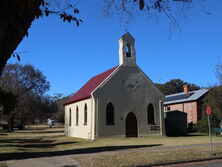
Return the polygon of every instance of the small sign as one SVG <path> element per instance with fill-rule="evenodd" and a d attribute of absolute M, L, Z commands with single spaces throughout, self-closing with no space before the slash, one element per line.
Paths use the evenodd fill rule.
<path fill-rule="evenodd" d="M 211 107 L 210 106 L 206 106 L 206 112 L 208 116 L 212 115 Z"/>

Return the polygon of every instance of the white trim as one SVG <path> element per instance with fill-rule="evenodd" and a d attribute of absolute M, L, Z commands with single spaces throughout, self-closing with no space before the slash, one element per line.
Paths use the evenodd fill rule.
<path fill-rule="evenodd" d="M 91 131 L 91 138 L 89 139 L 94 140 L 95 140 L 95 100 L 94 96 L 91 96 L 92 101 L 91 106 L 92 108 L 91 113 L 92 111 L 91 116 L 91 129 L 90 127 Z"/>
<path fill-rule="evenodd" d="M 93 96 L 93 93 L 99 88 L 107 82 L 117 71 L 121 66 L 120 66 L 116 67 L 116 68 L 111 74 L 106 77 L 107 78 L 103 80 L 91 93 L 91 96 Z"/>

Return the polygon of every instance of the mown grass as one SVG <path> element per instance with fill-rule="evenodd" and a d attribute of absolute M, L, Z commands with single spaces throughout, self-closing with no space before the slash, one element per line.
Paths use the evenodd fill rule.
<path fill-rule="evenodd" d="M 182 137 L 152 137 L 130 138 L 106 138 L 95 141 L 91 141 L 77 138 L 69 137 L 64 136 L 63 128 L 50 128 L 43 127 L 39 128 L 25 130 L 17 131 L 13 133 L 0 133 L 0 154 L 6 153 L 33 152 L 46 152 L 60 151 L 80 149 L 89 148 L 108 147 L 117 146 L 131 146 L 135 146 L 142 147 L 140 146 L 149 147 L 151 146 L 154 147 L 173 146 L 178 145 L 201 144 L 209 142 L 208 136 L 204 135 L 190 135 Z M 213 137 L 213 143 L 221 143 L 221 137 Z M 125 150 L 128 147 L 124 147 Z"/>
<path fill-rule="evenodd" d="M 199 144 L 208 143 L 209 141 L 208 136 L 204 135 L 191 134 L 191 135 L 180 137 L 152 137 L 130 138 L 106 138 L 94 141 L 86 140 L 77 138 L 69 137 L 64 136 L 64 128 L 57 128 L 37 127 L 32 127 L 26 130 L 16 131 L 13 133 L 3 133 L 5 132 L 0 133 L 0 154 L 6 153 L 27 152 L 43 152 L 73 150 L 77 149 L 105 147 L 120 146 L 131 146 L 158 147 L 171 146 L 182 145 Z M 214 135 L 213 140 L 214 143 L 221 143 L 221 137 L 215 137 Z"/>
<path fill-rule="evenodd" d="M 0 163 L 0 167 L 7 167 L 7 164 L 5 163 Z"/>
<path fill-rule="evenodd" d="M 91 141 L 77 138 L 69 137 L 64 136 L 64 128 L 61 127 L 57 128 L 50 128 L 42 126 L 36 127 L 30 127 L 26 130 L 16 131 L 14 133 L 10 133 L 0 132 L 0 161 L 4 160 L 15 159 L 21 159 L 35 157 L 39 157 L 60 155 L 64 155 L 79 154 L 104 152 L 110 151 L 135 149 L 138 150 L 143 149 L 158 148 L 170 146 L 174 146 L 196 144 L 202 144 L 210 142 L 208 136 L 204 135 L 192 134 L 187 136 L 179 137 L 152 137 L 130 138 L 106 138 L 94 141 Z M 215 137 L 214 135 L 213 140 L 214 143 L 221 143 L 221 137 Z M 145 156 L 144 151 L 141 156 Z M 120 156 L 122 156 L 122 152 Z M 109 157 L 106 158 L 110 159 Z"/>
<path fill-rule="evenodd" d="M 179 149 L 156 151 L 133 152 L 113 153 L 106 154 L 100 155 L 93 155 L 74 157 L 74 159 L 78 161 L 82 166 L 87 167 L 106 167 L 113 166 L 111 167 L 139 166 L 143 166 L 158 165 L 169 163 L 182 162 L 194 160 L 198 160 L 212 158 L 212 156 L 209 151 L 209 147 L 200 147 L 196 148 L 189 148 Z M 218 146 L 214 152 L 215 153 L 213 157 L 221 157 L 222 155 L 222 146 Z"/>

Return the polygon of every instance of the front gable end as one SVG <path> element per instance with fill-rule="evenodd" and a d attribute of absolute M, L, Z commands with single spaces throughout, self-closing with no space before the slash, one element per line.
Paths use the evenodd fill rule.
<path fill-rule="evenodd" d="M 157 88 L 153 84 L 149 79 L 138 67 L 120 66 L 110 77 L 93 92 L 93 96 L 96 102 L 97 107 L 97 114 L 98 116 L 97 121 L 99 129 L 99 135 L 104 136 L 111 134 L 111 132 L 116 134 L 121 134 L 124 130 L 124 125 L 128 114 L 132 112 L 135 116 L 137 120 L 140 125 L 139 127 L 141 134 L 150 134 L 149 129 L 148 114 L 149 106 L 153 106 L 153 120 L 150 121 L 153 122 L 154 126 L 162 130 L 162 108 L 163 96 Z M 114 125 L 107 125 L 107 106 L 112 103 L 114 110 Z M 159 134 L 158 129 L 155 133 Z"/>
<path fill-rule="evenodd" d="M 125 94 L 127 98 L 128 97 L 136 98 L 139 96 L 144 96 L 144 97 L 152 95 L 152 96 L 157 97 L 162 100 L 164 99 L 164 96 L 160 91 L 146 75 L 138 66 L 130 67 L 124 66 L 120 66 L 117 70 L 98 87 L 97 88 L 93 93 L 94 96 L 100 96 L 106 92 L 107 96 L 111 95 L 112 94 Z"/>
<path fill-rule="evenodd" d="M 160 89 L 156 87 L 156 86 L 152 81 L 139 67 L 140 66 L 136 66 L 136 69 L 137 67 L 140 72 L 141 72 L 141 76 L 145 77 L 143 78 L 146 79 L 147 83 L 147 85 L 148 85 L 153 88 L 153 92 L 154 90 L 158 95 L 159 93 L 159 95 L 162 99 L 163 101 L 164 99 L 164 95 L 160 90 Z"/>

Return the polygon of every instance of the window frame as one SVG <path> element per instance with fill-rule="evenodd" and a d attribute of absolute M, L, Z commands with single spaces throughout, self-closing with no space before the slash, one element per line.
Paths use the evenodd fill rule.
<path fill-rule="evenodd" d="M 155 109 L 153 104 L 152 103 L 149 103 L 148 107 L 147 105 L 147 124 L 150 125 L 156 125 L 156 120 L 155 117 L 156 119 L 155 113 Z M 153 108 L 150 108 L 151 107 Z"/>
<path fill-rule="evenodd" d="M 77 105 L 76 107 L 76 126 L 78 126 L 79 122 L 79 110 Z"/>
<path fill-rule="evenodd" d="M 115 111 L 114 106 L 110 101 L 106 106 L 106 125 L 115 125 Z"/>
<path fill-rule="evenodd" d="M 72 126 L 72 112 L 70 107 L 69 112 L 69 126 Z"/>
<path fill-rule="evenodd" d="M 84 109 L 84 125 L 87 125 L 87 117 L 88 119 L 87 115 L 88 117 L 87 110 L 87 104 L 85 102 Z"/>

